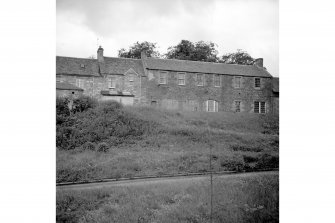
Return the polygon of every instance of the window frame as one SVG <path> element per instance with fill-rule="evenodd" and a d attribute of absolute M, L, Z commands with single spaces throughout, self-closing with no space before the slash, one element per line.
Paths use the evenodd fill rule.
<path fill-rule="evenodd" d="M 266 114 L 267 112 L 267 105 L 265 104 L 268 104 L 264 101 L 254 101 L 254 113 L 259 114 Z M 258 107 L 257 111 L 256 109 L 256 103 Z M 261 111 L 265 110 L 264 111 L 264 112 Z M 262 106 L 263 105 L 265 106 Z"/>
<path fill-rule="evenodd" d="M 177 78 L 179 87 L 180 86 L 185 86 L 186 84 L 186 72 L 177 72 Z M 183 84 L 180 84 L 180 80 L 182 80 L 183 80 Z M 180 77 L 180 75 L 183 75 L 184 78 L 182 79 Z"/>
<path fill-rule="evenodd" d="M 261 78 L 259 77 L 255 77 L 254 80 L 254 88 L 257 89 L 261 89 Z M 256 80 L 259 80 L 259 87 L 256 86 Z"/>
<path fill-rule="evenodd" d="M 76 80 L 76 86 L 80 88 L 84 88 L 85 85 L 84 81 L 86 80 L 78 78 Z"/>
<path fill-rule="evenodd" d="M 111 89 L 115 89 L 116 87 L 116 77 L 109 77 L 108 80 L 108 88 Z M 114 82 L 112 80 L 113 78 Z M 112 83 L 114 83 L 114 87 L 113 84 Z"/>
<path fill-rule="evenodd" d="M 214 87 L 221 87 L 221 75 L 218 74 L 214 74 L 213 77 L 213 83 Z M 216 77 L 220 78 L 219 79 L 218 82 L 219 80 L 219 85 L 216 85 Z"/>
<path fill-rule="evenodd" d="M 234 76 L 234 80 L 233 78 L 234 82 L 234 88 L 237 89 L 241 89 L 242 87 L 242 76 Z M 237 85 L 236 82 L 237 84 L 236 80 L 239 79 L 239 86 L 237 86 Z"/>
<path fill-rule="evenodd" d="M 197 86 L 204 86 L 204 84 L 205 80 L 204 82 L 205 78 L 204 77 L 205 75 L 201 73 L 197 73 L 196 76 L 196 80 Z M 200 76 L 201 84 L 199 84 L 198 77 L 199 76 Z"/>
<path fill-rule="evenodd" d="M 235 100 L 234 103 L 234 112 L 241 112 L 241 107 L 242 101 L 240 100 Z M 237 102 L 238 104 L 238 109 L 237 106 Z"/>
<path fill-rule="evenodd" d="M 206 112 L 218 112 L 218 109 L 219 105 L 218 101 L 212 99 L 208 99 L 206 102 Z M 210 110 L 209 102 L 213 102 L 213 110 Z"/>
<path fill-rule="evenodd" d="M 159 71 L 159 78 L 158 82 L 160 85 L 163 84 L 167 84 L 167 76 L 168 72 L 166 71 Z M 162 76 L 161 75 L 165 76 L 164 77 L 164 82 L 165 83 L 161 82 Z"/>

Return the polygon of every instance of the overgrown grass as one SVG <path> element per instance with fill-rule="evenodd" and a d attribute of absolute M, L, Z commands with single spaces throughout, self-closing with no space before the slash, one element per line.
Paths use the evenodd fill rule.
<path fill-rule="evenodd" d="M 278 154 L 279 141 L 278 132 L 278 125 L 275 117 L 252 114 L 189 112 L 168 111 L 146 107 L 124 107 L 115 102 L 109 103 L 97 104 L 89 102 L 89 106 L 82 105 L 82 110 L 75 112 L 66 112 L 66 108 L 57 113 L 57 182 L 78 181 L 106 178 L 128 177 L 153 174 L 158 175 L 191 172 L 203 172 L 209 170 L 209 142 L 213 147 L 213 167 L 215 171 L 224 170 L 254 170 L 265 168 L 278 167 L 279 163 Z"/>
<path fill-rule="evenodd" d="M 57 189 L 57 214 L 56 218 L 57 222 L 79 222 L 83 223 L 100 222 L 116 222 L 120 223 L 137 222 L 167 222 L 171 223 L 178 222 L 210 222 L 210 192 L 208 179 L 184 179 L 181 181 L 168 181 L 152 183 L 145 183 L 119 187 L 117 186 L 99 189 L 89 189 L 75 190 Z M 213 222 L 279 222 L 279 184 L 278 173 L 259 173 L 250 175 L 242 175 L 219 177 L 214 177 Z"/>

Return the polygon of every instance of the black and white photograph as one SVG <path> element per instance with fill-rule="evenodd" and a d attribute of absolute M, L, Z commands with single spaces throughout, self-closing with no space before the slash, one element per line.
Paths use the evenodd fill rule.
<path fill-rule="evenodd" d="M 0 222 L 44 223 L 48 222 L 67 223 L 249 223 L 332 222 L 335 200 L 334 135 L 335 119 L 334 86 L 335 18 L 333 1 L 329 0 L 64 0 L 2 1 L 0 9 L 0 52 L 1 70 L 0 93 L 1 98 L 0 121 Z"/>
<path fill-rule="evenodd" d="M 167 222 L 279 222 L 279 47 L 279 17 L 277 0 L 216 0 L 202 1 L 173 0 L 109 1 L 56 0 L 56 188 L 56 222 L 78 222 L 82 223 L 105 222 Z"/>

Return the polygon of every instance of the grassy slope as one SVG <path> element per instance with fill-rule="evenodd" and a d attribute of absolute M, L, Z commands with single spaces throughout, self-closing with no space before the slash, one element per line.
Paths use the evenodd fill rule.
<path fill-rule="evenodd" d="M 278 145 L 279 141 L 278 132 L 272 126 L 277 123 L 266 117 L 253 114 L 186 112 L 166 111 L 143 107 L 139 108 L 131 107 L 126 107 L 122 109 L 129 117 L 134 117 L 138 120 L 149 121 L 158 125 L 160 130 L 135 139 L 126 139 L 120 144 L 111 147 L 110 151 L 106 153 L 91 151 L 74 150 L 70 151 L 57 149 L 57 182 L 86 180 L 102 178 L 128 177 L 151 174 L 169 174 L 183 172 L 208 171 L 208 141 L 213 144 L 213 162 L 214 170 L 230 170 L 267 167 L 271 162 L 276 166 L 278 162 Z"/>
<path fill-rule="evenodd" d="M 74 190 L 57 190 L 57 222 L 80 222 L 84 223 L 95 222 L 172 222 L 209 222 L 210 215 L 209 180 L 205 180 L 191 181 L 187 180 L 177 184 L 162 182 L 150 184 L 122 187 L 114 187 L 98 189 Z M 253 175 L 243 175 L 229 176 L 225 178 L 214 178 L 213 222 L 279 222 L 279 182 L 278 173 L 258 173 Z"/>

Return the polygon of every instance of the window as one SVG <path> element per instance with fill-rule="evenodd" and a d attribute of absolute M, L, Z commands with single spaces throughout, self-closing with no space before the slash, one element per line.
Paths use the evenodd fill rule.
<path fill-rule="evenodd" d="M 209 112 L 218 112 L 218 102 L 214 100 L 207 100 L 206 103 L 206 111 Z"/>
<path fill-rule="evenodd" d="M 185 85 L 185 73 L 177 73 L 178 75 L 178 85 Z"/>
<path fill-rule="evenodd" d="M 241 81 L 242 77 L 234 77 L 234 88 L 241 88 Z"/>
<path fill-rule="evenodd" d="M 215 75 L 214 76 L 214 86 L 216 87 L 220 87 L 221 85 L 221 76 L 217 74 Z"/>
<path fill-rule="evenodd" d="M 81 69 L 82 68 L 85 68 L 85 64 L 80 64 Z"/>
<path fill-rule="evenodd" d="M 129 85 L 132 86 L 133 86 L 134 79 L 134 75 L 129 75 Z"/>
<path fill-rule="evenodd" d="M 163 71 L 160 71 L 159 76 L 159 84 L 166 84 L 167 72 Z"/>
<path fill-rule="evenodd" d="M 204 86 L 204 75 L 202 74 L 197 74 L 197 86 Z"/>
<path fill-rule="evenodd" d="M 266 104 L 265 102 L 255 101 L 254 104 L 254 113 L 258 113 L 265 114 L 266 112 Z"/>
<path fill-rule="evenodd" d="M 115 88 L 116 86 L 116 78 L 115 77 L 111 77 L 109 78 L 108 79 L 108 88 Z"/>
<path fill-rule="evenodd" d="M 241 112 L 241 101 L 235 101 L 235 112 Z"/>
<path fill-rule="evenodd" d="M 84 80 L 82 79 L 76 79 L 76 86 L 80 88 L 84 88 Z"/>
<path fill-rule="evenodd" d="M 255 78 L 254 81 L 254 87 L 259 89 L 261 86 L 261 79 L 259 78 Z"/>

